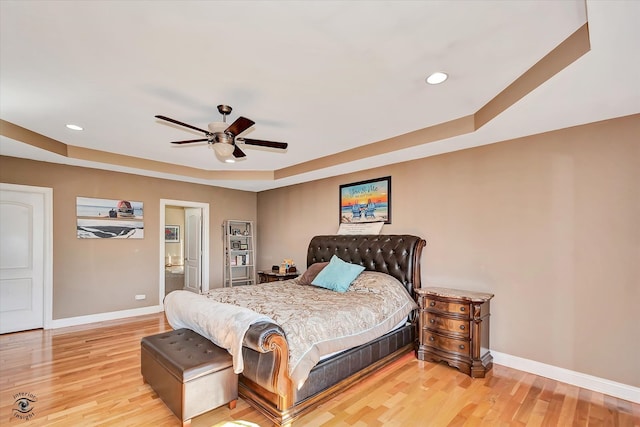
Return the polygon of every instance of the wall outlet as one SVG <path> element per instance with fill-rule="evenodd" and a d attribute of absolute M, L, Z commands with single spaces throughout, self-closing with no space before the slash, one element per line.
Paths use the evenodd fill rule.
<path fill-rule="evenodd" d="M 142 294 L 138 294 L 140 295 L 135 295 L 135 300 L 144 300 L 146 299 L 146 295 Z"/>

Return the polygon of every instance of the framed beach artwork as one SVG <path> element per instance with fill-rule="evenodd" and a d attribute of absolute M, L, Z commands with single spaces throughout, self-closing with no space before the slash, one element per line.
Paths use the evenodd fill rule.
<path fill-rule="evenodd" d="M 377 222 L 382 221 L 386 224 L 391 224 L 391 176 L 381 178 L 340 185 L 339 190 L 339 213 L 340 223 L 354 223 Z"/>
<path fill-rule="evenodd" d="M 180 242 L 180 226 L 178 225 L 166 225 L 165 228 L 165 242 L 173 243 L 178 242 Z"/>
<path fill-rule="evenodd" d="M 102 239 L 106 238 L 119 239 L 142 239 L 144 236 L 143 203 L 134 201 L 92 198 L 84 197 L 76 197 L 76 218 L 77 226 L 76 231 L 78 239 Z"/>

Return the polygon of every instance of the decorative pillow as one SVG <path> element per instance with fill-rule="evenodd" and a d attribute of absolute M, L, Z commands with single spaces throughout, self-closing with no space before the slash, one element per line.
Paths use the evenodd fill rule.
<path fill-rule="evenodd" d="M 328 262 L 318 262 L 320 263 L 315 263 L 308 267 L 306 271 L 299 278 L 297 283 L 300 285 L 310 285 L 315 278 L 320 272 L 322 270 L 330 263 Z"/>
<path fill-rule="evenodd" d="M 312 280 L 311 284 L 317 286 L 340 292 L 346 292 L 350 285 L 366 267 L 349 263 L 347 263 L 334 255 L 327 266 Z"/>

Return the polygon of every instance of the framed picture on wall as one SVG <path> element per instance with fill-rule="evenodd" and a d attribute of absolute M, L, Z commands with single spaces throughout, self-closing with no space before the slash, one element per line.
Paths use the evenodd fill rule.
<path fill-rule="evenodd" d="M 340 223 L 359 223 L 384 221 L 385 224 L 391 224 L 391 176 L 381 178 L 340 185 L 339 192 L 339 213 Z"/>
<path fill-rule="evenodd" d="M 88 197 L 76 197 L 76 214 L 77 218 L 76 229 L 76 236 L 80 239 L 142 239 L 144 235 L 143 203 L 138 201 L 107 199 Z"/>
<path fill-rule="evenodd" d="M 180 242 L 180 226 L 178 225 L 169 225 L 165 226 L 165 242 Z"/>

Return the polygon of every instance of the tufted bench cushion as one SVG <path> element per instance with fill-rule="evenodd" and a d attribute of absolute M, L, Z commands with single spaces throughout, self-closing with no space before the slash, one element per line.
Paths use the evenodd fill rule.
<path fill-rule="evenodd" d="M 237 375 L 233 372 L 232 359 L 227 351 L 215 345 L 211 341 L 188 329 L 180 329 L 146 337 L 141 340 L 141 370 L 144 381 L 152 387 L 163 401 L 185 425 L 190 425 L 191 418 L 228 403 L 230 408 L 234 408 L 237 401 L 238 385 Z"/>

